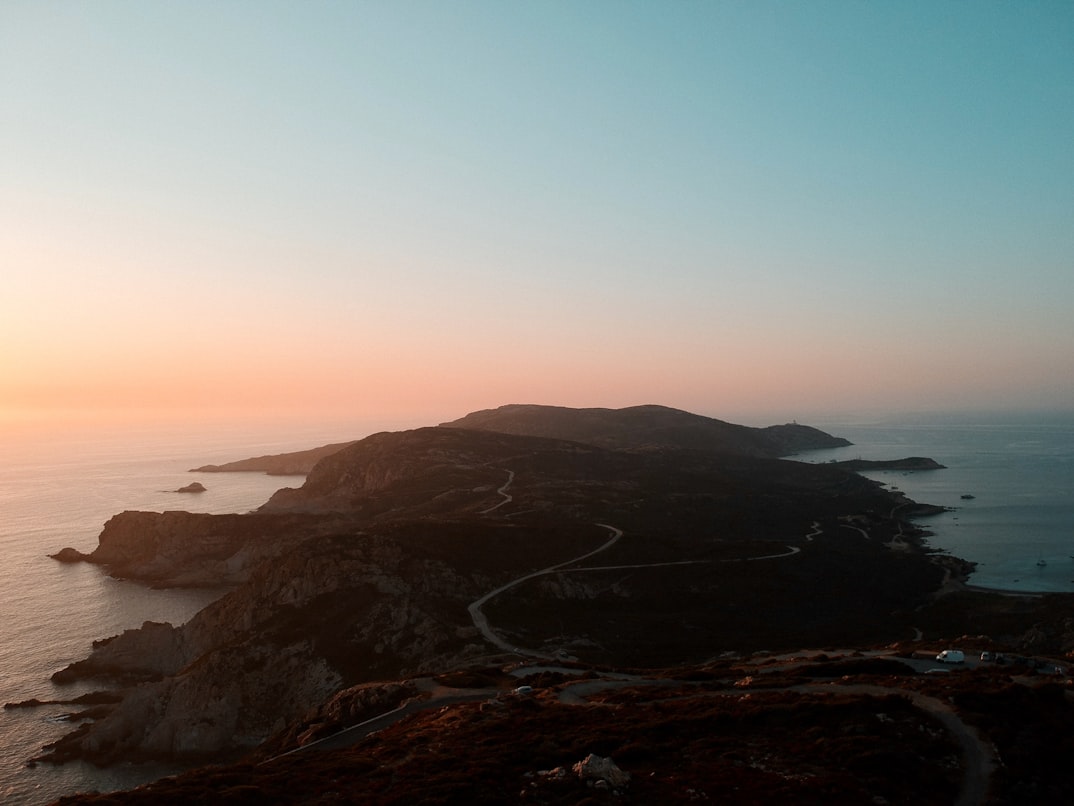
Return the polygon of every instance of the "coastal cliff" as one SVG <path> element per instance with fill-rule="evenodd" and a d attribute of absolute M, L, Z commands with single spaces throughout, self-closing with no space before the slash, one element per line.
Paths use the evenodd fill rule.
<path fill-rule="evenodd" d="M 158 587 L 216 587 L 233 585 L 247 580 L 253 568 L 266 559 L 278 555 L 290 545 L 314 535 L 330 533 L 335 523 L 332 519 L 307 515 L 292 515 L 288 517 L 232 514 L 218 515 L 172 511 L 162 513 L 127 511 L 114 516 L 105 524 L 97 547 L 89 555 L 68 547 L 51 556 L 65 562 L 82 561 L 105 566 L 112 576 L 137 580 Z"/>
<path fill-rule="evenodd" d="M 133 686 L 110 714 L 62 740 L 53 749 L 53 761 L 82 756 L 103 764 L 131 758 L 198 756 L 249 749 L 347 684 L 398 677 L 406 671 L 459 662 L 478 635 L 466 618 L 465 601 L 473 592 L 472 584 L 444 563 L 420 556 L 419 545 L 386 537 L 357 535 L 317 540 L 261 565 L 245 585 L 202 610 L 184 626 L 148 624 L 97 644 L 89 658 L 58 672 L 57 683 L 88 678 L 114 678 Z M 457 600 L 453 618 L 445 610 L 445 602 Z M 485 651 L 475 644 L 469 654 Z"/>

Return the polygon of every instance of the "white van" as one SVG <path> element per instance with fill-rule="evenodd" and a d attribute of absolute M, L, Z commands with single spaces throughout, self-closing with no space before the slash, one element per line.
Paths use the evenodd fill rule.
<path fill-rule="evenodd" d="M 965 659 L 964 652 L 961 650 L 948 649 L 940 652 L 936 657 L 936 661 L 943 663 L 953 663 L 951 664 L 963 663 Z"/>

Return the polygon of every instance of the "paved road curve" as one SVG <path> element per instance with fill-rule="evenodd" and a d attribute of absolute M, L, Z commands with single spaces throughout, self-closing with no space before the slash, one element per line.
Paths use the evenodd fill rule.
<path fill-rule="evenodd" d="M 520 649 L 507 642 L 492 630 L 487 618 L 481 608 L 491 599 L 510 588 L 537 577 L 557 572 L 565 567 L 584 560 L 606 550 L 615 544 L 623 534 L 620 529 L 606 524 L 596 524 L 602 528 L 609 530 L 613 534 L 609 540 L 596 549 L 561 563 L 531 573 L 515 579 L 483 596 L 469 605 L 468 610 L 475 626 L 489 642 L 507 652 L 538 658 L 549 658 L 547 654 L 531 650 Z"/>
<path fill-rule="evenodd" d="M 508 477 L 506 481 L 501 487 L 497 489 L 497 493 L 504 499 L 482 511 L 478 514 L 487 514 L 513 501 L 513 496 L 506 492 L 514 480 L 515 474 L 513 470 L 507 470 Z"/>

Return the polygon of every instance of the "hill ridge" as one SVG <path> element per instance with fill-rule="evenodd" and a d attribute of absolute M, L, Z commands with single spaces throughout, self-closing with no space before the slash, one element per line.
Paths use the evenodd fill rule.
<path fill-rule="evenodd" d="M 443 427 L 464 428 L 571 440 L 613 449 L 637 450 L 673 447 L 697 449 L 752 456 L 779 457 L 805 450 L 848 446 L 850 442 L 812 427 L 795 423 L 755 428 L 656 404 L 646 404 L 616 409 L 598 407 L 578 408 L 537 404 L 507 404 L 497 408 L 476 411 L 456 420 L 442 423 Z"/>

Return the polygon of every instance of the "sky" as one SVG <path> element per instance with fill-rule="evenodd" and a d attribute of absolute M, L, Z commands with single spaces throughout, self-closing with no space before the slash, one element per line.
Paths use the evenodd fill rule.
<path fill-rule="evenodd" d="M 508 403 L 619 407 L 654 402 L 739 422 L 784 422 L 828 411 L 1074 408 L 1074 2 L 910 2 L 497 2 L 140 2 L 4 0 L 0 19 L 0 413 L 285 413 L 312 418 L 345 415 L 437 422 Z"/>

